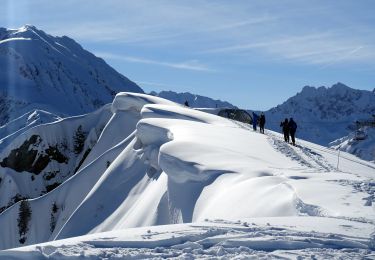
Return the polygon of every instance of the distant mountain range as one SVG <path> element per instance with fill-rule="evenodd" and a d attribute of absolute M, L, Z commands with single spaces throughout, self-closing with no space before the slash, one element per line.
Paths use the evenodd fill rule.
<path fill-rule="evenodd" d="M 354 154 L 359 157 L 366 160 L 375 160 L 375 137 L 371 127 L 357 129 L 356 122 L 372 120 L 375 113 L 375 91 L 360 90 L 351 88 L 341 83 L 337 83 L 331 87 L 320 87 L 306 86 L 298 93 L 283 103 L 265 112 L 267 120 L 266 128 L 279 132 L 281 132 L 280 123 L 283 119 L 293 117 L 298 124 L 297 136 L 302 139 L 337 149 L 341 149 Z M 170 91 L 163 91 L 159 93 L 154 92 L 150 94 L 165 98 L 181 104 L 187 101 L 191 107 L 202 108 L 219 108 L 210 112 L 214 113 L 218 113 L 221 108 L 236 108 L 235 106 L 227 102 L 189 93 L 178 93 Z M 366 135 L 364 140 L 355 140 L 355 134 L 356 130 L 365 131 Z"/>
<path fill-rule="evenodd" d="M 271 129 L 277 129 L 280 121 L 284 118 L 288 118 L 293 117 L 301 125 L 300 137 L 304 139 L 326 145 L 330 142 L 351 132 L 353 124 L 357 121 L 370 119 L 375 112 L 375 93 L 370 91 L 353 89 L 341 83 L 338 83 L 329 88 L 323 87 L 316 88 L 308 86 L 304 87 L 301 92 L 290 98 L 282 104 L 266 112 L 272 121 L 268 123 Z"/>
<path fill-rule="evenodd" d="M 30 25 L 17 29 L 10 29 L 0 28 L 0 125 L 18 117 L 33 109 L 40 109 L 60 115 L 77 115 L 90 112 L 112 101 L 116 93 L 123 91 L 127 91 L 143 93 L 141 88 L 124 76 L 118 73 L 101 59 L 85 50 L 77 43 L 69 37 L 54 37 Z"/>
<path fill-rule="evenodd" d="M 151 95 L 167 99 L 175 102 L 181 104 L 185 104 L 186 101 L 190 107 L 199 108 L 234 108 L 237 107 L 228 102 L 219 100 L 212 99 L 212 98 L 190 93 L 189 92 L 179 93 L 171 91 L 162 91 L 158 93 L 153 91 L 149 94 Z"/>

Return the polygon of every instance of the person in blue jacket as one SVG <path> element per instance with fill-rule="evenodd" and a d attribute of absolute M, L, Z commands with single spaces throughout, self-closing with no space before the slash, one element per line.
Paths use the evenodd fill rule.
<path fill-rule="evenodd" d="M 252 116 L 253 116 L 252 120 L 253 130 L 255 131 L 257 130 L 257 126 L 258 116 L 255 112 L 252 112 Z"/>

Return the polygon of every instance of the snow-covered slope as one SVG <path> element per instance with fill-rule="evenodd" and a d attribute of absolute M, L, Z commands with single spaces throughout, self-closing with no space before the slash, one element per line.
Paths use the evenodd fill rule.
<path fill-rule="evenodd" d="M 21 250 L 31 250 L 35 257 L 51 255 L 55 257 L 79 252 L 81 258 L 94 249 L 96 258 L 105 252 L 115 253 L 111 247 L 117 247 L 118 257 L 137 252 L 151 253 L 146 248 L 158 247 L 166 254 L 186 248 L 200 249 L 196 254 L 206 254 L 210 248 L 220 255 L 229 255 L 225 248 L 232 248 L 233 256 L 240 251 L 233 251 L 241 245 L 243 254 L 269 252 L 279 248 L 287 251 L 282 254 L 345 254 L 348 247 L 356 257 L 370 254 L 374 247 L 371 234 L 375 216 L 374 209 L 375 165 L 342 151 L 337 169 L 337 151 L 300 140 L 295 148 L 283 142 L 279 134 L 268 130 L 265 135 L 250 130 L 247 125 L 181 106 L 160 98 L 136 93 L 122 93 L 117 95 L 112 105 L 112 115 L 77 173 L 54 190 L 41 197 L 23 203 L 19 202 L 0 214 L 0 247 L 4 249 L 24 245 L 96 233 L 95 235 L 18 250 L 1 252 L 0 256 L 28 257 L 21 254 Z M 126 228 L 185 223 L 194 224 L 162 227 L 153 227 L 131 230 Z M 228 227 L 217 221 L 209 222 L 216 219 L 230 220 Z M 133 252 L 127 251 L 126 247 L 138 247 Z"/>
<path fill-rule="evenodd" d="M 187 92 L 183 93 L 178 93 L 171 91 L 162 91 L 158 93 L 156 92 L 151 92 L 150 95 L 158 96 L 159 97 L 173 101 L 180 104 L 185 104 L 186 100 L 187 101 L 190 107 L 199 108 L 235 108 L 235 106 L 226 101 L 216 100 L 209 97 L 193 94 Z"/>
<path fill-rule="evenodd" d="M 17 118 L 0 127 L 0 151 L 5 147 L 11 142 L 19 135 L 31 128 L 38 125 L 52 122 L 62 120 L 59 116 L 53 114 L 46 111 L 40 110 L 33 110 L 35 111 L 28 112 Z"/>
<path fill-rule="evenodd" d="M 341 138 L 334 141 L 329 144 L 333 149 L 340 150 L 353 154 L 365 160 L 375 162 L 375 127 L 366 126 L 361 128 L 357 131 L 352 132 L 347 136 Z"/>
<path fill-rule="evenodd" d="M 18 29 L 10 29 L 0 28 L 0 124 L 3 124 L 35 109 L 40 109 L 60 115 L 76 115 L 90 112 L 112 101 L 116 93 L 122 91 L 143 92 L 136 84 L 114 70 L 101 59 L 88 52 L 73 40 L 65 36 L 61 37 L 54 37 L 45 33 L 33 26 L 27 25 Z"/>
<path fill-rule="evenodd" d="M 1 139 L 0 148 L 0 164 L 1 168 L 0 177 L 0 213 L 22 198 L 35 198 L 44 194 L 53 189 L 70 177 L 76 172 L 86 157 L 97 140 L 99 135 L 111 116 L 110 104 L 101 109 L 88 115 L 74 117 L 55 121 L 56 118 L 47 113 L 35 113 L 28 115 L 23 116 L 9 123 L 4 127 L 16 127 L 25 120 L 27 116 L 27 125 L 5 138 Z M 48 123 L 49 118 L 53 120 L 53 123 Z M 33 126 L 33 122 L 36 122 L 37 126 Z"/>
<path fill-rule="evenodd" d="M 282 104 L 266 112 L 267 121 L 267 125 L 271 130 L 280 131 L 280 123 L 285 118 L 293 117 L 298 125 L 297 136 L 305 140 L 324 145 L 328 145 L 330 142 L 348 135 L 355 129 L 355 121 L 370 120 L 375 112 L 375 92 L 363 90 L 358 90 L 350 88 L 341 83 L 338 83 L 329 88 L 323 87 L 316 88 L 307 86 L 298 94 L 290 98 Z"/>

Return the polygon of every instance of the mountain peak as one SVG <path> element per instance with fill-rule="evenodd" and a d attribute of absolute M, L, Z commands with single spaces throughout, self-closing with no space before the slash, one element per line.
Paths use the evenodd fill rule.
<path fill-rule="evenodd" d="M 34 30 L 38 30 L 37 27 L 36 27 L 33 25 L 29 24 L 25 24 L 25 25 L 19 28 L 18 31 L 23 31 Z"/>
<path fill-rule="evenodd" d="M 56 37 L 48 34 L 32 25 L 27 24 L 17 29 L 10 29 L 0 28 L 0 67 L 3 71 L 0 75 L 0 93 L 6 91 L 7 95 L 0 95 L 0 101 L 8 105 L 0 119 L 0 123 L 5 123 L 9 119 L 17 117 L 33 109 L 43 109 L 61 115 L 75 115 L 89 112 L 111 102 L 115 94 L 122 91 L 139 92 L 143 93 L 142 89 L 133 82 L 117 72 L 102 60 L 84 49 L 77 42 L 67 37 Z M 13 85 L 17 86 L 17 92 L 7 91 Z M 6 75 L 13 75 L 12 80 Z"/>
<path fill-rule="evenodd" d="M 332 85 L 331 89 L 334 90 L 350 90 L 351 88 L 344 84 L 340 82 L 337 83 L 333 85 Z"/>

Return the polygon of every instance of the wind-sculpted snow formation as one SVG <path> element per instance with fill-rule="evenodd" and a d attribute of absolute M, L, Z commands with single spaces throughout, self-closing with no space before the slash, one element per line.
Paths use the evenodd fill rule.
<path fill-rule="evenodd" d="M 59 240 L 45 244 L 0 252 L 0 256 L 25 258 L 30 257 L 86 257 L 90 258 L 140 256 L 147 257 L 194 257 L 209 258 L 215 256 L 235 257 L 262 256 L 340 256 L 349 254 L 355 258 L 374 255 L 374 209 L 375 165 L 342 152 L 337 166 L 337 152 L 308 142 L 300 141 L 298 146 L 294 147 L 283 142 L 279 134 L 269 131 L 264 135 L 253 131 L 246 125 L 182 106 L 167 100 L 143 94 L 119 93 L 111 106 L 111 115 L 97 138 L 91 147 L 91 151 L 81 165 L 77 173 L 53 190 L 43 196 L 29 201 L 31 216 L 27 226 L 27 232 L 22 234 L 24 245 Z M 0 213 L 0 245 L 3 249 L 21 246 L 17 219 L 21 202 Z M 59 128 L 62 122 L 53 122 L 47 126 Z"/>

